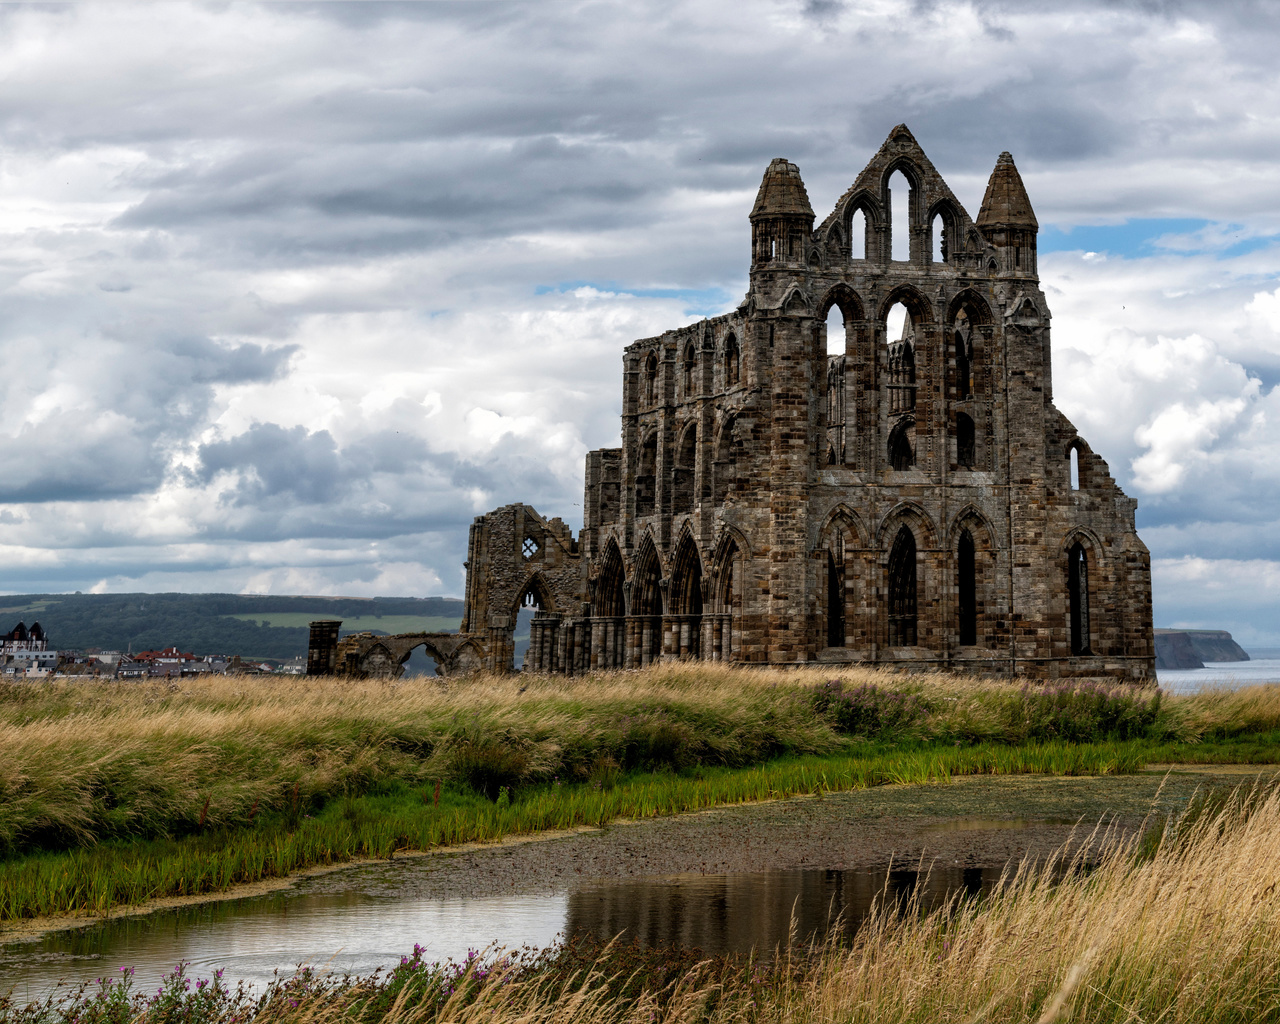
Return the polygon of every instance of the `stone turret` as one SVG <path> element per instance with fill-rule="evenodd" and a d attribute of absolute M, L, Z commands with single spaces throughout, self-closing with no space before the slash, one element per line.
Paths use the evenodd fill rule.
<path fill-rule="evenodd" d="M 1038 223 L 1022 180 L 1011 154 L 1007 151 L 1001 153 L 990 177 L 976 224 L 991 245 L 1000 251 L 1001 264 L 998 269 L 1003 273 L 1033 277 L 1037 276 L 1036 242 Z"/>
<path fill-rule="evenodd" d="M 798 166 L 783 158 L 773 159 L 765 172 L 750 218 L 753 238 L 753 267 L 774 263 L 803 263 L 805 242 L 812 234 L 814 215 Z"/>

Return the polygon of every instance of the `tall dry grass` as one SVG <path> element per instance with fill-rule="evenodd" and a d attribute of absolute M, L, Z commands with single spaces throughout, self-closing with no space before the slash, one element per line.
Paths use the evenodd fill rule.
<path fill-rule="evenodd" d="M 433 1024 L 439 1020 L 464 1024 L 685 1024 L 739 1021 L 766 1024 L 917 1024 L 921 1022 L 1055 1022 L 1229 1024 L 1280 1021 L 1280 797 L 1273 787 L 1223 801 L 1199 801 L 1154 849 L 1142 850 L 1138 840 L 1114 845 L 1088 872 L 1078 863 L 1021 864 L 995 891 L 980 899 L 960 900 L 927 915 L 886 905 L 876 908 L 847 947 L 784 951 L 772 961 L 705 963 L 691 969 L 675 955 L 644 959 L 612 947 L 586 970 L 561 955 L 474 964 L 465 972 L 408 960 L 388 976 L 327 983 L 307 976 L 280 984 L 258 1002 L 171 985 L 158 996 L 138 995 L 129 1002 L 121 986 L 67 1003 L 22 1010 L 0 1003 L 0 1019 L 29 1024 L 163 1020 L 179 1024 L 223 1024 L 251 1019 L 289 1024 Z"/>
<path fill-rule="evenodd" d="M 28 850 L 84 847 L 111 838 L 179 836 L 213 828 L 244 826 L 258 815 L 287 807 L 313 809 L 331 798 L 361 794 L 389 781 L 415 786 L 453 780 L 497 796 L 498 789 L 553 779 L 580 780 L 632 769 L 752 765 L 777 756 L 833 753 L 857 738 L 815 693 L 834 676 L 848 693 L 907 696 L 917 713 L 872 736 L 880 741 L 968 743 L 1115 738 L 1088 734 L 1093 720 L 1053 703 L 1089 703 L 1061 687 L 1054 698 L 1042 687 L 939 675 L 901 676 L 865 669 L 761 670 L 679 662 L 634 672 L 578 677 L 482 676 L 445 683 L 426 680 L 390 682 L 300 678 L 218 677 L 163 683 L 42 682 L 0 685 L 0 857 Z M 1280 728 L 1280 687 L 1164 701 L 1153 733 L 1188 738 Z M 1044 729 L 1055 722 L 1082 725 L 1077 736 Z"/>
<path fill-rule="evenodd" d="M 1165 832 L 1171 837 L 1146 858 L 1137 858 L 1135 842 L 1116 845 L 1091 872 L 1063 863 L 1021 864 L 989 898 L 958 902 L 926 916 L 881 906 L 857 933 L 851 948 L 824 950 L 816 967 L 795 971 L 785 956 L 763 979 L 743 975 L 731 990 L 690 986 L 660 1008 L 655 996 L 613 1003 L 587 985 L 551 994 L 534 984 L 485 986 L 468 1001 L 463 995 L 442 1011 L 404 999 L 386 1016 L 388 1021 L 642 1021 L 749 1020 L 792 1024 L 992 1021 L 1190 1022 L 1194 1023 L 1280 1021 L 1280 795 L 1273 789 L 1235 800 Z M 289 1019 L 323 1021 L 334 1019 L 331 1008 Z"/>

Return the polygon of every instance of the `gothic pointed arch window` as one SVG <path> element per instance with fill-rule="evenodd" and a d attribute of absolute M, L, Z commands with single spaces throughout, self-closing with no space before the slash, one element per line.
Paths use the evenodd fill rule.
<path fill-rule="evenodd" d="M 1077 541 L 1068 551 L 1068 588 L 1071 655 L 1087 655 L 1092 653 L 1090 647 L 1089 586 L 1088 577 L 1088 554 L 1083 544 Z"/>
<path fill-rule="evenodd" d="M 656 354 L 651 352 L 646 358 L 644 366 L 644 400 L 647 405 L 657 404 L 658 360 Z"/>
<path fill-rule="evenodd" d="M 915 408 L 917 383 L 915 353 L 916 343 L 915 328 L 911 315 L 903 304 L 897 302 L 890 310 L 886 318 L 885 328 L 888 341 L 887 363 L 889 411 L 893 413 L 909 412 Z"/>
<path fill-rule="evenodd" d="M 741 445 L 737 437 L 738 421 L 729 417 L 721 426 L 717 441 L 713 469 L 713 498 L 718 503 L 723 503 L 739 488 L 738 465 Z"/>
<path fill-rule="evenodd" d="M 862 260 L 867 258 L 868 250 L 867 242 L 868 232 L 868 218 L 863 208 L 859 208 L 852 214 L 850 232 L 850 260 Z"/>
<path fill-rule="evenodd" d="M 626 612 L 624 590 L 624 567 L 616 541 L 611 540 L 606 547 L 595 589 L 594 596 L 595 602 L 591 614 L 601 616 L 623 616 Z"/>
<path fill-rule="evenodd" d="M 904 525 L 898 532 L 891 550 L 888 567 L 888 608 L 889 646 L 915 646 L 917 641 L 917 548 L 914 533 Z"/>
<path fill-rule="evenodd" d="M 845 557 L 843 536 L 838 530 L 827 552 L 827 595 L 826 602 L 827 624 L 827 647 L 846 647 L 845 582 Z"/>
<path fill-rule="evenodd" d="M 910 241 L 911 235 L 911 216 L 915 190 L 903 170 L 895 170 L 888 180 L 888 207 L 890 211 L 890 231 L 891 261 L 909 261 L 912 257 Z"/>
<path fill-rule="evenodd" d="M 637 517 L 652 514 L 656 506 L 656 490 L 657 434 L 654 430 L 641 442 L 636 478 L 635 508 Z"/>
<path fill-rule="evenodd" d="M 730 333 L 725 343 L 724 350 L 724 361 L 725 383 L 726 388 L 735 386 L 739 383 L 740 373 L 740 351 L 734 334 Z"/>
<path fill-rule="evenodd" d="M 691 424 L 682 435 L 675 454 L 672 485 L 672 512 L 677 514 L 692 512 L 695 504 L 695 470 L 697 447 L 697 424 Z"/>
<path fill-rule="evenodd" d="M 890 435 L 888 446 L 888 457 L 891 468 L 898 471 L 904 471 L 913 468 L 915 461 L 915 455 L 912 443 L 912 436 L 914 432 L 914 425 L 908 421 L 902 421 L 894 428 Z"/>
<path fill-rule="evenodd" d="M 693 397 L 694 393 L 694 385 L 696 358 L 694 346 L 691 342 L 685 349 L 683 364 L 683 391 L 686 399 Z"/>
<path fill-rule="evenodd" d="M 975 544 L 970 530 L 964 529 L 960 536 L 957 555 L 958 629 L 958 639 L 961 646 L 977 646 L 977 573 Z"/>
<path fill-rule="evenodd" d="M 962 310 L 958 315 L 953 332 L 956 372 L 956 396 L 960 401 L 971 397 L 973 390 L 973 330 L 967 314 Z"/>
<path fill-rule="evenodd" d="M 957 463 L 960 468 L 970 469 L 974 468 L 976 457 L 976 429 L 973 419 L 965 413 L 956 413 L 956 420 Z"/>

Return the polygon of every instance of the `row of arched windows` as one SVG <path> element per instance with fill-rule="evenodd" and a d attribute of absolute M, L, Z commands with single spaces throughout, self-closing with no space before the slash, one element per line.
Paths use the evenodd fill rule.
<path fill-rule="evenodd" d="M 722 423 L 716 438 L 716 448 L 709 467 L 710 477 L 704 484 L 704 494 L 697 494 L 696 479 L 699 433 L 697 422 L 689 423 L 677 433 L 672 461 L 667 470 L 670 475 L 670 513 L 675 514 L 691 513 L 698 501 L 711 493 L 718 502 L 723 502 L 738 480 L 737 473 L 741 444 L 736 432 L 736 417 L 729 417 Z M 653 429 L 641 439 L 636 475 L 636 516 L 650 515 L 656 512 L 658 432 Z"/>
<path fill-rule="evenodd" d="M 723 387 L 727 389 L 738 385 L 741 377 L 741 352 L 735 335 L 730 333 L 723 344 L 720 359 Z M 656 352 L 650 352 L 645 359 L 642 371 L 642 389 L 643 403 L 649 407 L 660 403 L 661 397 L 659 389 L 659 360 Z M 698 348 L 691 341 L 685 348 L 681 359 L 679 380 L 682 393 L 685 398 L 693 396 L 696 390 L 696 376 L 698 364 Z"/>
<path fill-rule="evenodd" d="M 655 552 L 647 546 L 637 562 L 629 614 L 654 617 L 666 613 L 690 616 L 703 614 L 701 557 L 687 535 L 673 559 L 668 601 L 664 599 L 660 584 L 661 568 Z M 891 647 L 912 647 L 920 645 L 920 590 L 917 541 L 911 528 L 903 524 L 894 536 L 887 563 L 886 640 Z M 952 627 L 960 646 L 983 646 L 985 639 L 980 628 L 980 613 L 984 566 L 972 532 L 962 528 L 957 541 L 954 565 L 955 606 Z M 1090 552 L 1083 541 L 1076 541 L 1067 552 L 1066 586 L 1070 651 L 1073 656 L 1090 656 Z M 846 639 L 845 598 L 846 565 L 843 536 L 837 534 L 826 553 L 827 646 L 844 647 Z M 612 542 L 605 553 L 595 589 L 592 615 L 617 616 L 627 614 L 623 584 L 625 568 Z M 737 547 L 730 542 L 714 590 L 722 606 L 732 595 L 731 573 Z M 528 604 L 535 604 L 537 596 L 531 589 Z"/>
<path fill-rule="evenodd" d="M 886 612 L 888 645 L 896 647 L 919 645 L 919 598 L 918 551 L 914 532 L 905 524 L 897 531 L 890 551 L 887 568 Z M 978 646 L 980 642 L 979 620 L 980 564 L 973 533 L 963 528 L 957 542 L 955 564 L 955 635 L 960 646 Z M 1068 551 L 1065 586 L 1067 597 L 1070 653 L 1075 656 L 1091 655 L 1089 604 L 1089 554 L 1083 542 L 1075 542 Z M 844 647 L 846 635 L 845 608 L 845 554 L 843 537 L 837 535 L 827 553 L 827 642 L 829 647 Z"/>
<path fill-rule="evenodd" d="M 911 237 L 913 224 L 928 224 L 928 233 L 924 251 L 919 255 L 924 262 L 947 263 L 963 246 L 963 240 L 956 237 L 960 224 L 958 210 L 945 198 L 935 203 L 931 211 L 922 209 L 918 191 L 902 170 L 895 170 L 888 179 L 880 202 L 865 194 L 858 201 L 846 226 L 833 226 L 827 234 L 828 245 L 834 249 L 843 249 L 847 231 L 849 259 L 853 260 L 876 259 L 903 262 L 912 260 Z M 887 251 L 877 252 L 880 241 L 880 225 L 887 221 Z"/>

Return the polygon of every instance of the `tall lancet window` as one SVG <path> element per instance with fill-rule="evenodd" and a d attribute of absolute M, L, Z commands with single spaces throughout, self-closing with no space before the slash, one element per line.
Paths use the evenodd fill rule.
<path fill-rule="evenodd" d="M 889 646 L 915 646 L 917 642 L 917 551 L 915 539 L 910 529 L 904 526 L 899 531 L 892 547 L 888 564 L 889 586 Z"/>
<path fill-rule="evenodd" d="M 972 536 L 968 530 L 963 530 L 960 537 L 958 551 L 957 579 L 958 599 L 958 625 L 959 643 L 963 646 L 973 646 L 977 644 L 976 559 L 975 545 Z"/>
<path fill-rule="evenodd" d="M 964 400 L 971 396 L 973 388 L 973 349 L 972 330 L 967 315 L 962 311 L 957 318 L 954 333 L 957 399 Z"/>
<path fill-rule="evenodd" d="M 842 536 L 837 536 L 832 547 L 828 551 L 827 582 L 827 647 L 845 647 L 845 624 L 844 545 Z"/>
<path fill-rule="evenodd" d="M 1082 543 L 1077 543 L 1069 550 L 1068 561 L 1068 584 L 1070 613 L 1071 654 L 1076 655 L 1086 655 L 1091 653 L 1090 642 L 1088 565 L 1087 553 Z"/>

